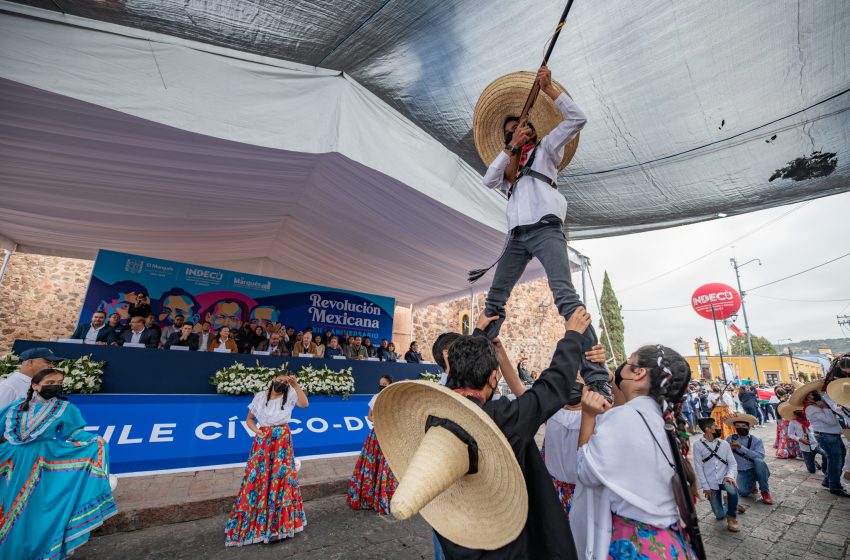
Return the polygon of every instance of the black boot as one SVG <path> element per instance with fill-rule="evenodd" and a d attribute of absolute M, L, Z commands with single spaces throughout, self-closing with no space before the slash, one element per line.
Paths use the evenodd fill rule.
<path fill-rule="evenodd" d="M 598 393 L 604 397 L 608 402 L 613 404 L 613 398 L 612 391 L 610 383 L 606 380 L 598 380 L 587 383 L 588 390 Z"/>

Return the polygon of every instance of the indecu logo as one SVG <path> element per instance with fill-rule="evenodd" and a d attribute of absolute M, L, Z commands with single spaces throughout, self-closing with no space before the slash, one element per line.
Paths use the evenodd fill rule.
<path fill-rule="evenodd" d="M 186 268 L 186 278 L 201 278 L 214 281 L 221 281 L 223 278 L 223 273 L 204 269 L 196 268 Z"/>

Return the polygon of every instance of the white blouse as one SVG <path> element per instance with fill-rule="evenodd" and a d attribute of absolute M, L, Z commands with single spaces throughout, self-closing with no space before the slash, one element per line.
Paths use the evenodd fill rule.
<path fill-rule="evenodd" d="M 546 422 L 545 433 L 545 464 L 550 475 L 560 481 L 573 484 L 577 482 L 576 464 L 578 444 L 581 421 L 581 411 L 561 409 Z"/>
<path fill-rule="evenodd" d="M 290 421 L 292 411 L 296 404 L 298 397 L 297 393 L 291 386 L 287 393 L 285 402 L 281 409 L 281 400 L 285 397 L 279 397 L 270 401 L 267 400 L 267 391 L 257 393 L 248 407 L 251 412 L 260 426 L 270 426 L 285 425 Z"/>
<path fill-rule="evenodd" d="M 667 462 L 673 459 L 660 409 L 655 400 L 649 397 L 637 397 L 598 416 L 595 430 L 588 443 L 578 449 L 576 466 L 578 478 L 570 518 L 579 558 L 607 559 L 611 535 L 611 513 L 665 529 L 678 521 L 678 512 L 671 481 L 674 471 Z M 641 411 L 663 452 L 659 448 L 637 411 Z"/>

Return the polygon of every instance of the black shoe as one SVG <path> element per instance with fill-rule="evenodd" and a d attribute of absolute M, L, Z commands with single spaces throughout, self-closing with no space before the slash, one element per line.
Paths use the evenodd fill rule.
<path fill-rule="evenodd" d="M 610 383 L 606 380 L 598 380 L 587 383 L 588 390 L 595 392 L 603 396 L 609 403 L 613 403 L 613 398 L 612 391 Z"/>
<path fill-rule="evenodd" d="M 850 493 L 848 493 L 843 489 L 832 489 L 834 490 L 830 490 L 830 493 L 841 497 L 850 498 Z"/>
<path fill-rule="evenodd" d="M 828 482 L 823 482 L 822 481 L 821 486 L 825 488 L 829 488 L 829 486 Z"/>

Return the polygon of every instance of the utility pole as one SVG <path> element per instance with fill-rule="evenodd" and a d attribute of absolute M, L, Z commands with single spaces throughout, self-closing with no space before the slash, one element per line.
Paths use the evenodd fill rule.
<path fill-rule="evenodd" d="M 755 373 L 756 383 L 761 384 L 756 357 L 753 349 L 752 340 L 745 303 L 745 292 L 742 290 L 740 278 L 739 269 L 753 262 L 758 262 L 760 267 L 762 264 L 760 259 L 756 258 L 739 265 L 735 257 L 730 258 L 730 262 L 734 269 L 736 274 L 738 289 L 741 296 L 742 309 L 745 323 L 746 336 L 751 357 L 753 362 Z"/>

